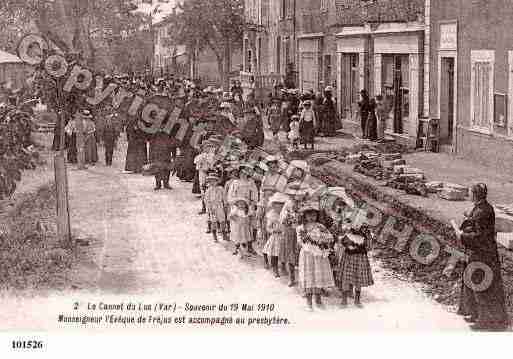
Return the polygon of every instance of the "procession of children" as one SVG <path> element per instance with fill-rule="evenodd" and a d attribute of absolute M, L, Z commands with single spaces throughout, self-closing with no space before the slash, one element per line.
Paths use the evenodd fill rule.
<path fill-rule="evenodd" d="M 206 230 L 215 241 L 233 242 L 233 255 L 243 258 L 262 255 L 262 265 L 277 278 L 288 276 L 288 287 L 297 286 L 305 296 L 308 310 L 325 307 L 321 298 L 337 287 L 343 295 L 339 305 L 346 306 L 349 298 L 354 298 L 354 305 L 361 307 L 361 289 L 374 284 L 367 252 L 371 250 L 372 232 L 353 221 L 351 214 L 355 208 L 355 203 L 343 188 L 329 188 L 321 195 L 311 188 L 304 179 L 311 173 L 308 163 L 302 160 L 293 160 L 282 171 L 283 156 L 280 152 L 268 156 L 257 164 L 242 155 L 221 154 L 222 140 L 213 136 L 201 143 L 202 152 L 196 157 L 197 168 L 201 173 L 201 197 L 206 216 Z M 236 132 L 234 136 L 235 153 L 239 153 L 237 146 L 244 147 Z M 337 200 L 326 205 L 326 195 Z"/>

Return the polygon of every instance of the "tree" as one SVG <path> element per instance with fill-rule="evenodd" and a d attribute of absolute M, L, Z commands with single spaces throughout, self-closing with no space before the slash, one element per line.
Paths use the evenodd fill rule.
<path fill-rule="evenodd" d="M 4 22 L 18 24 L 19 27 L 33 27 L 62 50 L 67 53 L 77 53 L 89 66 L 98 68 L 107 66 L 115 60 L 111 52 L 111 46 L 117 46 L 119 41 L 143 29 L 143 25 L 147 23 L 147 15 L 136 12 L 137 7 L 132 0 L 0 0 L 0 13 Z"/>
<path fill-rule="evenodd" d="M 193 0 L 185 0 L 183 5 L 179 5 L 179 11 L 175 16 L 175 22 L 177 30 L 175 39 L 177 43 L 186 44 L 190 51 L 194 54 L 208 48 L 213 52 L 216 58 L 219 72 L 221 76 L 223 88 L 228 89 L 229 73 L 231 70 L 231 61 L 233 49 L 242 46 L 242 38 L 244 25 L 243 6 L 243 0 L 219 0 L 215 1 Z"/>

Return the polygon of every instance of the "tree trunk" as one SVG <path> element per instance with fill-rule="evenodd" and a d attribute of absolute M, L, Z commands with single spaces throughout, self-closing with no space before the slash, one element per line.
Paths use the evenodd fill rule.
<path fill-rule="evenodd" d="M 228 86 L 226 86 L 227 80 L 227 75 L 225 72 L 225 62 L 222 56 L 217 56 L 217 60 L 218 70 L 220 77 L 221 81 L 221 85 L 223 89 L 223 91 L 229 91 Z"/>
<path fill-rule="evenodd" d="M 229 75 L 231 71 L 231 59 L 232 61 L 231 45 L 229 41 L 226 41 L 224 45 L 224 53 L 223 60 L 224 64 L 223 69 L 223 73 L 221 76 L 222 80 L 222 84 L 224 91 L 229 91 Z"/>

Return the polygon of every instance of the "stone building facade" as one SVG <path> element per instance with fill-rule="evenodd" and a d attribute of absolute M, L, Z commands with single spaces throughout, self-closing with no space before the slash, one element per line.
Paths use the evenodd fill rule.
<path fill-rule="evenodd" d="M 440 120 L 443 149 L 456 154 L 495 168 L 513 173 L 513 35 L 507 30 L 513 27 L 513 2 L 500 0 L 474 1 L 444 0 L 429 0 L 429 28 L 430 46 L 429 115 Z"/>

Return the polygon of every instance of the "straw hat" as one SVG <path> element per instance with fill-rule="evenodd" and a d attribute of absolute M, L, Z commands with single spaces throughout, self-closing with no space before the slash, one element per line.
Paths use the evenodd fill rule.
<path fill-rule="evenodd" d="M 309 174 L 310 172 L 310 168 L 307 162 L 303 160 L 294 160 L 292 161 L 291 161 L 286 171 L 286 175 L 287 177 L 291 177 L 292 173 L 296 168 L 302 170 L 305 174 Z"/>
<path fill-rule="evenodd" d="M 327 196 L 333 196 L 337 198 L 337 199 L 341 199 L 348 207 L 355 208 L 355 203 L 353 199 L 348 195 L 345 188 L 341 187 L 329 187 L 327 191 Z"/>
<path fill-rule="evenodd" d="M 288 201 L 288 197 L 285 195 L 279 192 L 277 192 L 271 196 L 268 202 L 268 206 L 269 208 L 272 204 L 277 203 L 283 204 L 287 202 Z"/>
<path fill-rule="evenodd" d="M 308 191 L 305 187 L 301 185 L 301 183 L 296 181 L 288 184 L 284 192 L 284 194 L 291 196 L 307 196 L 309 192 Z"/>
<path fill-rule="evenodd" d="M 220 108 L 223 109 L 230 109 L 231 107 L 230 103 L 225 101 L 223 101 L 222 103 L 221 101 Z"/>
<path fill-rule="evenodd" d="M 320 211 L 319 204 L 316 202 L 311 202 L 311 201 L 306 203 L 299 209 L 299 213 L 303 215 L 304 214 L 307 212 L 312 211 L 314 211 L 318 213 Z"/>
<path fill-rule="evenodd" d="M 206 177 L 206 181 L 209 182 L 213 181 L 216 182 L 220 180 L 220 177 L 216 175 L 212 174 Z"/>
<path fill-rule="evenodd" d="M 269 191 L 276 192 L 276 188 L 274 186 L 268 185 L 263 185 L 261 188 L 262 192 Z"/>
<path fill-rule="evenodd" d="M 82 118 L 85 118 L 92 119 L 93 117 L 90 111 L 91 110 L 84 109 L 79 112 Z"/>
<path fill-rule="evenodd" d="M 268 163 L 279 162 L 279 158 L 278 157 L 273 155 L 270 155 L 265 158 L 265 162 Z"/>
<path fill-rule="evenodd" d="M 241 202 L 245 203 L 249 208 L 249 203 L 247 199 L 242 197 L 237 197 L 233 199 L 232 199 L 231 203 L 234 205 L 236 205 L 236 204 Z"/>
<path fill-rule="evenodd" d="M 253 170 L 254 168 L 254 166 L 248 163 L 243 163 L 240 165 L 240 169 L 242 170 L 246 169 Z"/>
<path fill-rule="evenodd" d="M 344 235 L 352 242 L 356 244 L 363 244 L 365 241 L 365 237 L 358 231 L 352 229 Z"/>

